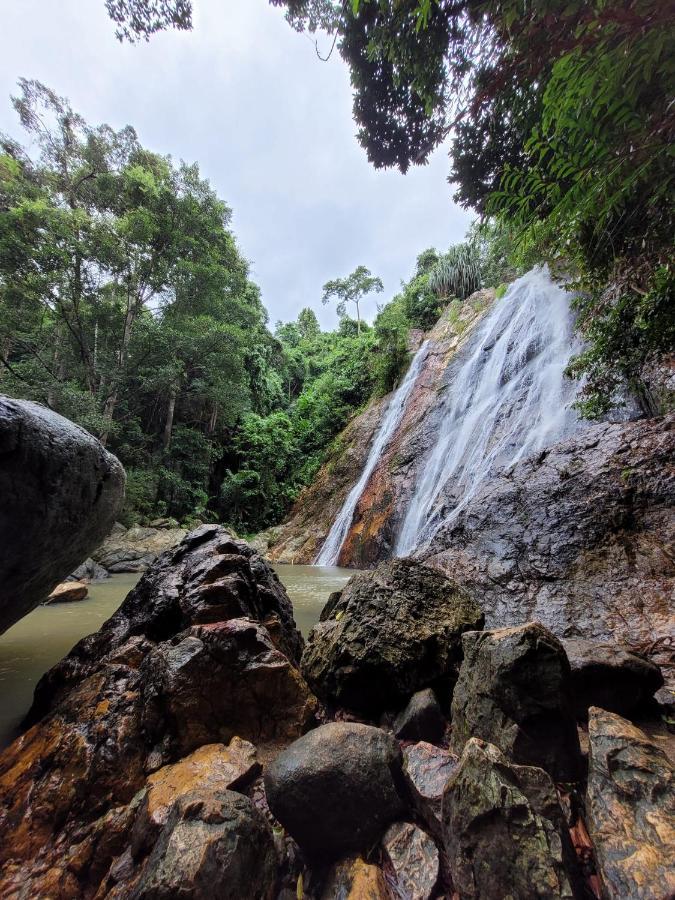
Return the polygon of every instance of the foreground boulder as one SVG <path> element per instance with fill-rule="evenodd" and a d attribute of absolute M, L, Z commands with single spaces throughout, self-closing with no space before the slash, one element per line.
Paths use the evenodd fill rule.
<path fill-rule="evenodd" d="M 435 836 L 440 832 L 442 798 L 445 787 L 458 766 L 459 758 L 443 748 L 435 746 L 427 742 L 420 742 L 404 748 L 404 773 L 408 786 L 413 805 L 417 814 L 426 824 Z"/>
<path fill-rule="evenodd" d="M 562 644 L 537 622 L 517 627 L 484 632 L 472 632 L 464 636 L 464 659 L 452 701 L 452 749 L 459 754 L 470 737 L 475 736 L 494 744 L 512 761 L 519 764 L 541 766 L 557 781 L 575 781 L 580 775 L 580 747 L 570 696 L 570 668 Z"/>
<path fill-rule="evenodd" d="M 462 656 L 461 636 L 463 632 L 483 627 L 483 615 L 477 604 L 441 573 L 408 559 L 397 559 L 379 566 L 376 570 L 355 575 L 340 594 L 333 595 L 321 615 L 321 620 L 311 631 L 302 661 L 302 673 L 317 695 L 328 702 L 373 715 L 400 706 L 416 691 L 434 684 L 449 686 L 454 683 Z"/>
<path fill-rule="evenodd" d="M 121 464 L 92 435 L 61 416 L 33 402 L 14 400 L 0 396 L 0 574 L 0 633 L 31 611 L 97 547 L 111 528 L 123 502 L 125 478 Z"/>
<path fill-rule="evenodd" d="M 212 791 L 198 788 L 177 798 L 150 854 L 145 860 L 136 860 L 136 872 L 130 879 L 124 877 L 130 870 L 129 859 L 122 859 L 109 875 L 105 896 L 112 899 L 133 897 L 142 900 L 172 900 L 185 896 L 197 900 L 211 900 L 215 897 L 232 900 L 248 897 L 258 900 L 272 900 L 276 879 L 277 862 L 271 829 L 261 814 L 247 797 L 231 791 Z"/>
<path fill-rule="evenodd" d="M 355 723 L 331 723 L 311 731 L 284 750 L 265 771 L 264 777 L 267 800 L 273 814 L 303 849 L 313 856 L 335 858 L 351 852 L 367 849 L 380 838 L 386 826 L 405 810 L 400 791 L 402 787 L 402 757 L 397 741 L 380 729 Z"/>
<path fill-rule="evenodd" d="M 340 897 L 346 900 L 391 900 L 391 895 L 389 891 L 382 871 L 379 866 L 367 862 L 359 856 L 351 856 L 333 865 L 329 870 L 325 878 L 320 896 L 321 900 L 335 900 Z"/>
<path fill-rule="evenodd" d="M 164 553 L 129 594 L 116 613 L 95 633 L 81 640 L 68 655 L 42 678 L 37 687 L 29 721 L 35 721 L 51 709 L 73 684 L 96 672 L 104 659 L 131 640 L 138 642 L 148 640 L 153 644 L 172 639 L 192 625 L 223 622 L 236 618 L 247 618 L 263 624 L 279 649 L 293 663 L 299 662 L 303 646 L 302 639 L 295 626 L 291 602 L 272 568 L 243 541 L 236 539 L 220 526 L 204 525 L 189 534 L 174 548 Z M 142 657 L 149 648 L 143 645 L 140 650 Z"/>
<path fill-rule="evenodd" d="M 405 708 L 396 718 L 393 725 L 394 734 L 400 739 L 405 740 L 436 742 L 442 738 L 447 724 L 432 688 L 428 688 L 414 694 Z"/>
<path fill-rule="evenodd" d="M 611 644 L 604 644 L 577 639 L 564 641 L 564 645 L 571 668 L 571 689 L 576 717 L 585 720 L 592 705 L 624 716 L 629 715 L 646 706 L 663 685 L 663 678 L 658 665 L 646 658 L 623 647 Z"/>
<path fill-rule="evenodd" d="M 389 827 L 383 839 L 383 848 L 392 867 L 399 896 L 416 900 L 429 900 L 434 894 L 440 871 L 438 850 L 432 838 L 415 825 L 408 822 L 398 822 Z"/>
<path fill-rule="evenodd" d="M 560 805 L 551 779 L 542 769 L 512 765 L 494 745 L 472 738 L 466 745 L 456 772 L 449 780 L 443 796 L 443 837 L 455 889 L 460 897 L 488 900 L 502 896 L 520 900 L 574 897 L 573 886 L 577 881 L 573 851 Z"/>
<path fill-rule="evenodd" d="M 673 865 L 675 842 L 675 768 L 663 751 L 652 743 L 642 731 L 617 715 L 592 707 L 589 714 L 589 770 L 587 804 L 590 834 L 595 846 L 596 857 L 606 896 L 612 900 L 621 900 L 628 897 L 638 900 L 654 900 L 675 895 L 675 869 Z"/>
<path fill-rule="evenodd" d="M 90 897 L 96 893 L 110 868 L 110 885 L 135 882 L 142 862 L 145 880 L 138 882 L 139 896 L 172 897 L 182 842 L 197 836 L 194 853 L 187 877 L 200 882 L 216 863 L 232 874 L 238 864 L 229 858 L 230 837 L 217 835 L 225 823 L 208 798 L 246 781 L 258 768 L 250 742 L 257 742 L 261 760 L 301 734 L 312 724 L 315 702 L 296 664 L 303 641 L 295 629 L 290 602 L 271 569 L 245 545 L 217 526 L 205 526 L 187 536 L 181 545 L 160 558 L 99 632 L 81 641 L 42 681 L 33 710 L 35 724 L 0 755 L 0 895 L 13 896 L 19 889 L 30 896 Z M 177 812 L 169 796 L 197 783 L 209 791 L 202 812 L 187 802 Z M 161 853 L 153 840 L 158 826 L 166 829 Z"/>

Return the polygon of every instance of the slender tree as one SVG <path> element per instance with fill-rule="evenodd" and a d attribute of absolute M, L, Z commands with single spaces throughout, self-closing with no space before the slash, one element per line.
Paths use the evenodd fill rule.
<path fill-rule="evenodd" d="M 322 303 L 327 304 L 333 299 L 337 300 L 337 312 L 340 317 L 346 316 L 347 304 L 351 302 L 355 304 L 356 310 L 358 335 L 361 331 L 360 303 L 367 295 L 374 292 L 379 293 L 383 291 L 383 285 L 380 278 L 371 274 L 370 270 L 360 264 L 351 274 L 344 278 L 339 278 L 326 282 L 323 287 Z"/>

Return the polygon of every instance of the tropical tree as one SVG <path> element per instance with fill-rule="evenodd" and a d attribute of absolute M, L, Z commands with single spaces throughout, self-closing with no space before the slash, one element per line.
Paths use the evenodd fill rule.
<path fill-rule="evenodd" d="M 339 278 L 326 282 L 323 287 L 322 303 L 327 304 L 332 298 L 337 300 L 337 312 L 341 318 L 346 315 L 348 302 L 354 303 L 356 308 L 357 322 L 357 333 L 361 334 L 360 302 L 369 294 L 375 292 L 379 293 L 383 291 L 383 285 L 380 278 L 371 274 L 370 270 L 360 264 L 351 274 L 344 278 Z"/>

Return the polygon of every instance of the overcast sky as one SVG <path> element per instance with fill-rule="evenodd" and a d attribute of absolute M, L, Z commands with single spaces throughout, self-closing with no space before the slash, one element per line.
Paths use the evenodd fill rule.
<path fill-rule="evenodd" d="M 0 0 L 0 129 L 23 139 L 9 98 L 20 76 L 39 79 L 63 96 L 92 124 L 133 125 L 146 148 L 200 165 L 201 172 L 233 209 L 233 228 L 272 320 L 292 320 L 304 305 L 315 309 L 324 327 L 335 325 L 335 311 L 321 307 L 321 287 L 326 280 L 347 274 L 362 263 L 383 279 L 386 292 L 376 300 L 389 299 L 412 271 L 417 253 L 429 246 L 444 248 L 462 238 L 472 217 L 453 203 L 446 179 L 449 163 L 444 147 L 438 150 L 428 165 L 406 174 L 372 169 L 355 138 L 348 73 L 337 52 L 326 64 L 317 59 L 313 41 L 292 31 L 280 10 L 261 0 L 194 0 L 194 30 L 157 34 L 146 44 L 120 45 L 101 0 Z M 369 319 L 375 311 L 374 297 L 365 304 Z M 331 44 L 324 38 L 321 49 L 325 52 Z"/>

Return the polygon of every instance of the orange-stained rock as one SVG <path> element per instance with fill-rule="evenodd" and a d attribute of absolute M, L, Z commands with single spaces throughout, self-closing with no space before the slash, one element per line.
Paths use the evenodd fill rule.
<path fill-rule="evenodd" d="M 596 858 L 607 898 L 614 900 L 630 897 L 638 900 L 675 896 L 675 768 L 666 754 L 646 737 L 642 731 L 623 718 L 592 706 L 589 712 L 589 770 L 587 804 L 589 832 L 595 847 Z"/>
<path fill-rule="evenodd" d="M 331 867 L 325 880 L 320 900 L 334 900 L 338 898 L 342 900 L 389 900 L 390 897 L 382 871 L 377 865 L 368 863 L 360 857 L 349 857 Z"/>
<path fill-rule="evenodd" d="M 100 631 L 80 642 L 43 680 L 32 712 L 36 723 L 0 755 L 0 897 L 40 897 L 69 900 L 97 895 L 103 881 L 134 880 L 137 865 L 130 848 L 150 849 L 179 799 L 201 790 L 205 802 L 216 793 L 224 794 L 258 772 L 256 750 L 247 740 L 260 741 L 261 754 L 276 752 L 279 746 L 300 736 L 311 722 L 317 704 L 295 664 L 279 647 L 297 658 L 303 642 L 295 628 L 290 601 L 271 569 L 248 546 L 217 526 L 204 526 L 159 560 Z M 192 824 L 192 806 L 187 805 L 168 840 L 178 847 L 181 834 L 202 835 L 210 823 Z M 222 839 L 204 840 L 204 860 L 226 848 L 236 869 L 237 842 L 224 824 Z M 261 622 L 241 616 L 243 610 L 275 624 L 276 644 Z M 250 821 L 231 798 L 225 798 L 235 820 Z M 197 848 L 191 862 L 202 878 L 204 871 Z M 172 851 L 170 865 L 181 860 Z"/>
<path fill-rule="evenodd" d="M 72 602 L 84 600 L 88 594 L 88 588 L 86 584 L 76 581 L 64 582 L 56 586 L 52 591 L 45 602 L 51 604 L 65 602 Z"/>
<path fill-rule="evenodd" d="M 480 290 L 465 302 L 448 305 L 429 335 L 429 350 L 421 371 L 411 391 L 403 417 L 377 465 L 358 504 L 340 556 L 341 564 L 364 568 L 386 557 L 381 550 L 394 538 L 397 516 L 401 511 L 401 498 L 410 488 L 409 470 L 416 451 L 421 424 L 435 407 L 442 375 L 451 359 L 463 345 L 494 299 L 494 290 Z M 287 523 L 268 532 L 269 546 L 267 556 L 275 561 L 300 564 L 313 562 L 343 503 L 362 471 L 375 434 L 388 407 L 391 394 L 370 403 L 362 414 L 353 419 L 336 441 L 314 483 L 300 494 Z M 424 335 L 418 334 L 420 344 Z"/>
<path fill-rule="evenodd" d="M 236 789 L 252 780 L 260 771 L 255 745 L 234 736 L 228 746 L 221 744 L 204 745 L 177 763 L 166 766 L 149 776 L 147 782 L 148 790 L 144 803 L 143 813 L 154 826 L 164 826 L 170 807 L 177 798 L 197 788 L 214 791 L 219 790 Z"/>

